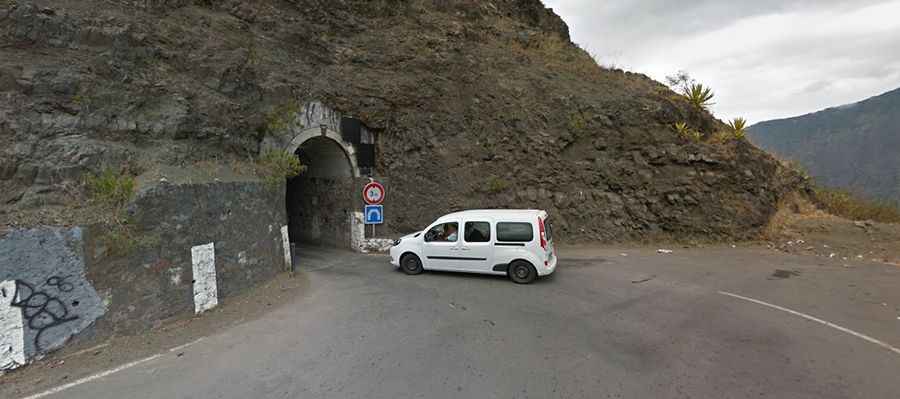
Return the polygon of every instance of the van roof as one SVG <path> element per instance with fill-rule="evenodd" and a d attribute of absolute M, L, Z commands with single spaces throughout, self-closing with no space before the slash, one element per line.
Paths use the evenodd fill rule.
<path fill-rule="evenodd" d="M 496 217 L 500 216 L 505 217 L 532 217 L 546 216 L 547 212 L 543 210 L 536 210 L 532 209 L 528 210 L 520 209 L 480 209 L 478 210 L 469 210 L 456 212 L 445 215 L 440 218 L 441 219 L 460 217 Z"/>

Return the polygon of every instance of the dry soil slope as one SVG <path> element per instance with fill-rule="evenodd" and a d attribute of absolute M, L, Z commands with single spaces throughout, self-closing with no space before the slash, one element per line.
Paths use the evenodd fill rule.
<path fill-rule="evenodd" d="M 570 43 L 566 24 L 536 0 L 454 1 L 177 1 L 0 1 L 0 174 L 3 217 L 10 221 L 22 210 L 66 204 L 65 182 L 102 165 L 136 159 L 141 163 L 189 164 L 200 159 L 255 156 L 271 115 L 294 101 L 321 100 L 338 110 L 357 115 L 378 132 L 379 173 L 391 181 L 390 215 L 398 230 L 413 229 L 450 209 L 497 206 L 540 207 L 553 211 L 558 234 L 573 239 L 623 240 L 658 236 L 731 238 L 751 236 L 765 224 L 782 194 L 796 186 L 797 180 L 768 155 L 745 142 L 720 145 L 687 142 L 678 137 L 671 126 L 682 119 L 710 134 L 722 125 L 708 114 L 694 111 L 664 86 L 641 75 L 597 68 L 585 53 Z"/>

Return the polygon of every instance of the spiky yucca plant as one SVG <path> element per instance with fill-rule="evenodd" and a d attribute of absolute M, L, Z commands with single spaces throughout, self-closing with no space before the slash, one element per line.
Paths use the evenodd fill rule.
<path fill-rule="evenodd" d="M 699 83 L 692 83 L 692 84 L 684 86 L 682 90 L 684 96 L 693 106 L 699 110 L 706 110 L 711 105 L 715 104 L 711 101 L 715 96 L 711 89 Z"/>
<path fill-rule="evenodd" d="M 732 132 L 733 138 L 737 140 L 742 140 L 746 138 L 746 127 L 747 123 L 746 119 L 742 118 L 736 118 L 731 121 L 728 124 Z"/>
<path fill-rule="evenodd" d="M 678 122 L 674 125 L 678 134 L 682 137 L 691 141 L 698 142 L 703 138 L 700 132 L 690 128 L 686 122 Z"/>

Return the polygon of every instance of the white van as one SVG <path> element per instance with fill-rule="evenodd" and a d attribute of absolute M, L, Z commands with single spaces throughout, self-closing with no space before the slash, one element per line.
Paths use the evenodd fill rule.
<path fill-rule="evenodd" d="M 419 274 L 426 270 L 455 271 L 509 276 L 512 281 L 521 284 L 531 283 L 539 276 L 553 274 L 557 263 L 547 211 L 539 210 L 473 210 L 448 214 L 438 219 L 423 231 L 405 236 L 395 242 L 390 250 L 391 264 L 410 275 Z"/>

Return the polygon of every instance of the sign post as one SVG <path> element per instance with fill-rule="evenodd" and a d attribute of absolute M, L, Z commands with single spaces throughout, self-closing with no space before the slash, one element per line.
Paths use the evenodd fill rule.
<path fill-rule="evenodd" d="M 363 190 L 363 199 L 367 205 L 364 208 L 364 223 L 367 225 L 372 225 L 372 234 L 375 235 L 375 225 L 382 224 L 384 223 L 384 211 L 382 203 L 383 203 L 386 195 L 386 190 L 382 184 L 373 180 L 365 186 Z"/>
<path fill-rule="evenodd" d="M 364 212 L 365 218 L 365 224 L 375 225 L 379 224 L 383 224 L 384 219 L 383 210 L 383 205 L 367 205 Z"/>
<path fill-rule="evenodd" d="M 373 181 L 365 185 L 363 192 L 363 198 L 367 205 L 381 205 L 383 202 L 386 194 L 384 186 L 380 183 Z"/>

